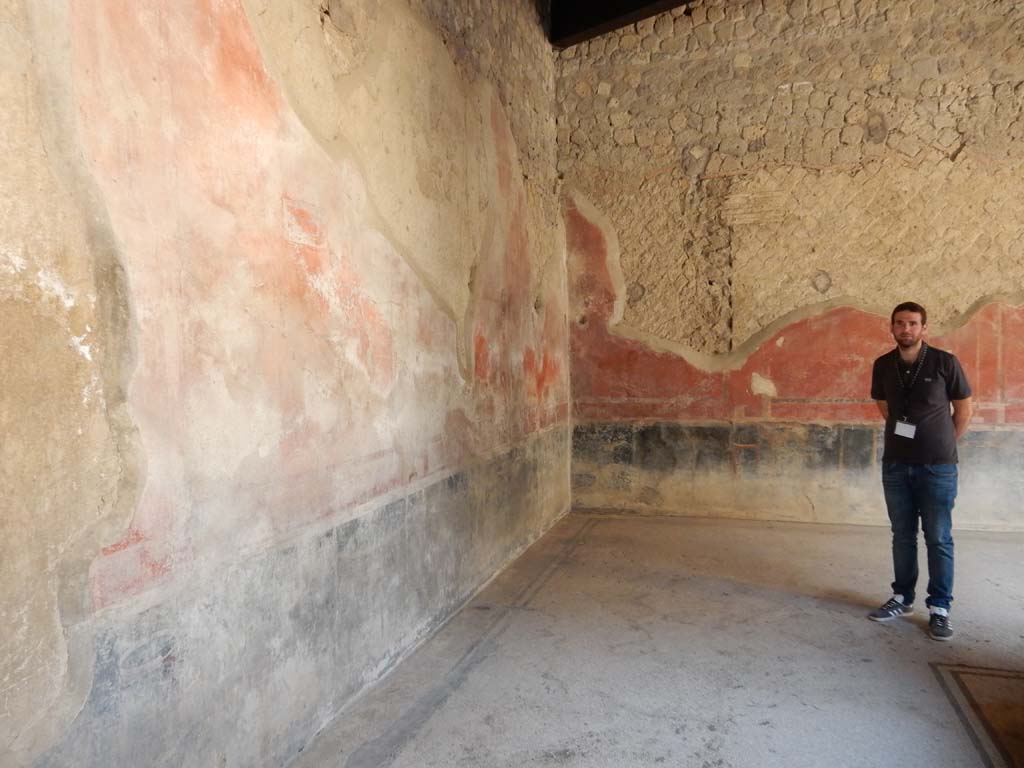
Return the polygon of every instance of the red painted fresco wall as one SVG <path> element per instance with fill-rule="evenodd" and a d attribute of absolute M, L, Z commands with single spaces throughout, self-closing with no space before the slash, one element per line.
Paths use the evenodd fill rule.
<path fill-rule="evenodd" d="M 644 343 L 619 336 L 609 328 L 616 297 L 608 266 L 608 243 L 600 226 L 571 203 L 566 209 L 567 235 L 570 248 L 572 305 L 582 309 L 571 321 L 572 388 L 574 417 L 579 421 L 667 420 L 689 422 L 718 421 L 769 421 L 836 423 L 879 423 L 878 410 L 869 396 L 871 369 L 874 359 L 894 346 L 888 330 L 888 318 L 849 307 L 838 307 L 792 322 L 766 339 L 734 370 L 707 372 L 674 354 L 656 351 Z M 929 337 L 930 342 L 959 356 L 974 391 L 976 425 L 1024 425 L 1024 347 L 1019 340 L 1024 329 L 1024 308 L 994 302 L 976 311 L 959 329 Z M 754 373 L 768 380 L 775 386 L 776 396 L 754 395 L 750 384 Z"/>
<path fill-rule="evenodd" d="M 408 262 L 368 220 L 366 182 L 355 163 L 333 161 L 306 131 L 269 74 L 241 0 L 217 0 L 169 5 L 74 1 L 71 21 L 78 131 L 125 260 L 136 318 L 138 361 L 128 395 L 147 459 L 146 485 L 129 531 L 105 548 L 91 568 L 92 599 L 97 609 L 145 591 L 196 561 L 259 550 L 299 527 L 340 514 L 397 489 L 443 477 L 476 457 L 494 455 L 568 418 L 565 286 L 561 280 L 543 284 L 541 300 L 534 296 L 536 254 L 528 252 L 524 181 L 509 174 L 516 148 L 502 106 L 494 96 L 490 125 L 497 193 L 490 209 L 501 246 L 479 256 L 477 283 L 482 286 L 471 314 L 475 370 L 459 370 L 456 322 L 443 312 Z"/>

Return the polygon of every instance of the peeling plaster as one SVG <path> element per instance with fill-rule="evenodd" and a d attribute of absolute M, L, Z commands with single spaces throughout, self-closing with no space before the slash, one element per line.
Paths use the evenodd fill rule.
<path fill-rule="evenodd" d="M 82 139 L 103 189 L 124 252 L 139 321 L 139 364 L 128 393 L 152 469 L 132 527 L 141 537 L 92 565 L 91 576 L 97 608 L 139 595 L 165 576 L 262 547 L 323 516 L 351 517 L 371 497 L 521 441 L 527 434 L 567 419 L 567 385 L 564 249 L 531 252 L 529 199 L 504 111 L 488 84 L 451 79 L 450 54 L 419 16 L 404 19 L 417 45 L 450 58 L 431 86 L 443 96 L 480 98 L 482 145 L 493 147 L 471 171 L 486 178 L 484 207 L 468 211 L 472 226 L 485 222 L 487 244 L 478 252 L 464 246 L 450 257 L 472 261 L 479 277 L 462 323 L 488 337 L 495 350 L 485 382 L 475 378 L 452 318 L 442 311 L 422 276 L 399 252 L 373 205 L 374 190 L 386 190 L 394 203 L 418 208 L 418 197 L 385 167 L 369 177 L 347 151 L 333 156 L 296 116 L 268 68 L 241 2 L 222 0 L 203 13 L 191 6 L 139 6 L 137 14 L 122 14 L 111 2 L 74 16 L 76 55 L 90 76 L 79 83 Z M 405 67 L 393 77 L 423 86 L 421 61 L 404 50 L 388 65 Z M 175 72 L 188 81 L 179 98 L 169 100 L 159 72 Z M 151 107 L 130 121 L 109 120 L 125 99 Z M 350 130 L 371 131 L 381 123 L 371 115 Z M 380 152 L 380 135 L 357 145 L 365 152 Z M 315 405 L 323 397 L 332 402 L 334 419 Z M 167 571 L 147 572 L 146 562 L 168 563 Z M 192 61 L 208 62 L 205 76 L 196 77 Z M 280 2 L 273 11 L 287 13 L 297 6 Z M 249 417 L 239 428 L 226 414 Z M 142 142 L 147 152 L 119 150 Z"/>
<path fill-rule="evenodd" d="M 90 348 L 90 346 L 83 343 L 89 334 L 84 334 L 80 336 L 73 336 L 71 339 L 71 343 L 78 353 L 84 357 L 88 361 L 92 362 L 92 354 Z"/>
<path fill-rule="evenodd" d="M 753 354 L 771 339 L 779 348 L 785 344 L 785 337 L 776 335 L 795 323 L 825 314 L 831 310 L 848 307 L 878 316 L 883 328 L 887 328 L 892 305 L 874 301 L 865 301 L 852 296 L 843 296 L 802 306 L 782 314 L 729 353 L 711 354 L 698 352 L 689 346 L 631 326 L 622 319 L 622 309 L 627 297 L 619 257 L 618 237 L 608 218 L 580 191 L 566 189 L 563 210 L 576 210 L 600 230 L 607 248 L 606 266 L 612 290 L 613 309 L 607 324 L 609 331 L 616 336 L 641 343 L 653 350 L 679 357 L 694 367 L 707 372 L 729 371 L 741 369 Z M 1024 304 L 1024 290 L 988 293 L 970 304 L 964 311 L 945 320 L 929 321 L 930 332 L 934 336 L 950 334 L 970 323 L 976 314 L 987 306 L 998 303 L 1016 306 Z M 581 310 L 578 301 L 584 298 L 580 293 L 573 305 L 573 316 L 578 318 Z"/>
<path fill-rule="evenodd" d="M 76 299 L 74 294 L 61 280 L 56 274 L 47 270 L 39 270 L 36 274 L 35 283 L 43 293 L 59 300 L 65 308 L 69 309 L 75 306 Z"/>
<path fill-rule="evenodd" d="M 19 79 L 0 78 L 0 95 L 7 106 L 0 123 L 7 141 L 0 150 L 6 174 L 0 180 L 0 207 L 5 210 L 0 257 L 0 292 L 4 321 L 0 326 L 0 366 L 5 384 L 0 389 L 0 429 L 6 438 L 0 445 L 0 482 L 3 487 L 0 546 L 0 617 L 13 633 L 0 641 L 0 677 L 6 688 L 0 713 L 0 764 L 24 765 L 49 746 L 78 713 L 92 684 L 94 626 L 89 613 L 85 584 L 90 561 L 130 518 L 139 474 L 131 421 L 124 409 L 124 385 L 131 368 L 130 310 L 105 212 L 81 158 L 72 124 L 74 108 L 67 75 L 71 69 L 66 6 L 62 0 L 17 1 L 0 6 L 0 27 L 6 43 L 13 35 L 18 45 L 2 46 L 5 70 L 13 57 L 20 60 Z"/>
<path fill-rule="evenodd" d="M 500 179 L 489 171 L 499 150 L 492 142 L 489 128 L 494 92 L 487 82 L 468 82 L 456 68 L 443 41 L 401 2 L 386 0 L 367 12 L 361 0 L 350 11 L 360 17 L 367 34 L 358 42 L 359 52 L 340 67 L 336 57 L 334 25 L 325 22 L 315 3 L 302 10 L 268 0 L 244 0 L 268 65 L 304 125 L 333 159 L 355 163 L 366 182 L 368 195 L 368 222 L 384 236 L 421 279 L 442 310 L 457 324 L 460 368 L 465 379 L 472 379 L 472 340 L 463 320 L 471 309 L 471 269 L 491 251 L 503 251 L 503 226 L 491 221 L 503 212 L 492 203 L 499 195 Z M 408 50 L 419 50 L 420 66 L 413 71 L 398 64 Z M 508 156 L 507 178 L 522 178 L 515 152 Z M 355 113 L 367 119 L 355 121 L 338 117 Z M 441 180 L 458 177 L 464 181 L 456 187 Z"/>
<path fill-rule="evenodd" d="M 751 392 L 756 395 L 769 397 L 773 398 L 778 396 L 778 392 L 774 383 L 769 379 L 754 371 L 751 376 Z"/>
<path fill-rule="evenodd" d="M 907 298 L 923 302 L 937 326 L 956 328 L 973 304 L 1016 290 L 1024 275 L 1020 181 L 1024 142 L 1024 55 L 1020 43 L 1021 6 L 996 0 L 975 0 L 954 5 L 929 3 L 908 15 L 865 1 L 839 21 L 829 4 L 799 4 L 799 19 L 785 3 L 736 9 L 746 19 L 709 18 L 695 28 L 679 12 L 663 12 L 638 48 L 625 49 L 624 40 L 635 42 L 634 30 L 619 30 L 562 52 L 559 64 L 559 165 L 568 185 L 592 198 L 617 228 L 626 280 L 649 289 L 626 307 L 624 334 L 636 329 L 671 343 L 658 345 L 667 351 L 680 347 L 727 356 L 800 316 L 847 304 L 883 313 Z M 694 18 L 717 4 L 698 0 Z"/>
<path fill-rule="evenodd" d="M 884 509 L 877 506 L 881 434 L 878 410 L 868 390 L 874 359 L 893 348 L 886 310 L 874 314 L 847 306 L 830 307 L 778 328 L 732 368 L 705 369 L 642 340 L 630 339 L 609 321 L 614 289 L 605 261 L 613 255 L 599 221 L 586 218 L 571 201 L 566 206 L 573 307 L 585 313 L 573 324 L 574 504 L 584 508 L 614 508 L 656 513 L 847 523 L 884 524 Z M 987 530 L 1020 530 L 1022 525 L 1013 502 L 1023 491 L 1015 460 L 1024 441 L 1024 350 L 1009 341 L 1024 333 L 1024 294 L 987 297 L 952 328 L 928 330 L 930 342 L 957 355 L 972 383 L 976 413 L 961 446 L 964 470 L 959 519 L 963 527 Z M 822 339 L 843 340 L 823 356 L 819 354 Z"/>
<path fill-rule="evenodd" d="M 3 259 L 3 266 L 5 271 L 12 274 L 24 271 L 28 267 L 28 263 L 25 258 L 12 250 L 5 248 L 0 248 L 0 255 Z"/>
<path fill-rule="evenodd" d="M 12 673 L 18 695 L 0 715 L 0 754 L 25 763 L 48 748 L 71 751 L 104 715 L 84 704 L 90 690 L 101 700 L 121 672 L 144 673 L 149 652 L 175 646 L 178 629 L 219 632 L 209 616 L 180 615 L 185 584 L 201 592 L 227 574 L 245 574 L 256 558 L 316 531 L 358 525 L 385 501 L 430 488 L 445 499 L 458 526 L 467 512 L 510 532 L 469 553 L 486 572 L 466 571 L 467 589 L 566 506 L 568 382 L 564 249 L 534 249 L 559 233 L 556 224 L 537 237 L 536 196 L 555 206 L 554 188 L 528 187 L 505 108 L 491 84 L 464 75 L 436 30 L 400 3 L 387 2 L 395 28 L 367 20 L 372 57 L 352 57 L 349 97 L 366 108 L 361 115 L 323 99 L 335 124 L 329 134 L 313 135 L 266 66 L 249 23 L 259 23 L 235 0 L 174 4 L 42 0 L 24 4 L 33 32 L 25 37 L 41 87 L 18 91 L 12 102 L 35 108 L 37 91 L 49 101 L 37 114 L 21 115 L 27 143 L 46 136 L 10 166 L 32 178 L 46 204 L 23 207 L 25 220 L 7 219 L 0 279 L 6 326 L 0 332 L 5 376 L 22 392 L 12 445 L 41 452 L 0 464 L 28 486 L 15 497 L 30 500 L 40 467 L 59 468 L 41 511 L 23 504 L 29 515 L 3 543 L 17 551 L 16 572 L 44 577 L 3 582 L 4 589 L 32 583 L 39 593 L 1 592 L 3 610 L 18 611 L 17 649 L 35 649 L 33 679 Z M 388 652 L 352 674 L 371 676 L 386 668 L 414 637 L 399 632 L 378 638 Z M 438 585 L 415 607 L 414 628 L 447 608 L 448 586 Z M 281 747 L 290 726 L 285 715 L 258 725 Z M 486 370 L 474 371 L 469 327 L 489 351 Z M 492 502 L 520 495 L 532 500 L 505 520 Z M 224 598 L 248 628 L 256 614 L 233 593 Z M 148 622 L 151 610 L 169 623 L 150 638 L 130 622 Z M 468 469 L 498 462 L 475 474 L 475 496 L 463 499 Z M 123 657 L 113 657 L 110 637 L 128 628 Z M 304 7 L 280 1 L 274 11 L 303 13 Z M 207 663 L 212 652 L 200 643 L 195 653 Z M 60 530 L 55 542 L 46 538 L 50 522 Z M 422 230 L 397 231 L 416 218 Z M 334 61 L 347 54 L 332 40 Z"/>

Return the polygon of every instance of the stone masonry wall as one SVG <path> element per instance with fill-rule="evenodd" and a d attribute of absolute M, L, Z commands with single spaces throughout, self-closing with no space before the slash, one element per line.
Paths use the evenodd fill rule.
<path fill-rule="evenodd" d="M 1024 5 L 1006 0 L 947 3 L 926 0 L 702 0 L 561 52 L 558 77 L 559 168 L 567 187 L 588 197 L 608 218 L 619 240 L 626 292 L 621 327 L 703 362 L 738 349 L 745 354 L 776 325 L 823 307 L 848 304 L 883 313 L 898 301 L 914 298 L 930 308 L 933 327 L 954 327 L 975 304 L 993 296 L 1019 294 L 1024 274 Z"/>

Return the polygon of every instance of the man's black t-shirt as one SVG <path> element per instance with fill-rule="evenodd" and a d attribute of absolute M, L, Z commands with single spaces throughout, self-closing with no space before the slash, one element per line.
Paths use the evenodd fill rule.
<path fill-rule="evenodd" d="M 919 353 L 920 369 L 914 379 L 916 364 L 909 366 L 900 359 L 898 347 L 875 361 L 872 374 L 871 395 L 873 399 L 887 401 L 890 416 L 886 422 L 883 461 L 916 464 L 949 464 L 957 462 L 955 429 L 950 410 L 950 401 L 965 399 L 971 396 L 971 390 L 960 363 L 953 354 L 925 345 Z M 917 428 L 913 439 L 896 435 L 894 431 L 897 419 L 905 418 Z"/>

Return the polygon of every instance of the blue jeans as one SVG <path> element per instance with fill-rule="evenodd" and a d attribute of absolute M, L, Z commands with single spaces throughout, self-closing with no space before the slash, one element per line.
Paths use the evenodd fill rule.
<path fill-rule="evenodd" d="M 919 518 L 925 536 L 929 576 L 927 606 L 950 609 L 954 577 L 954 547 L 951 515 L 957 493 L 958 473 L 956 464 L 921 464 L 883 463 L 882 476 L 883 489 L 892 531 L 892 548 L 895 580 L 892 585 L 893 594 L 903 595 L 905 605 L 913 603 L 918 575 L 917 542 Z"/>

